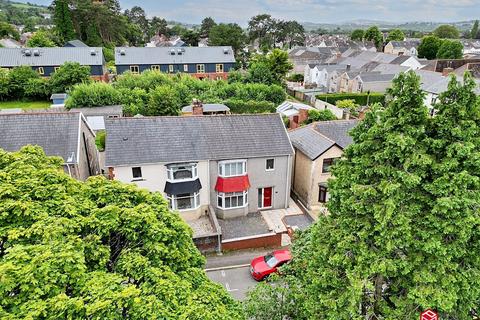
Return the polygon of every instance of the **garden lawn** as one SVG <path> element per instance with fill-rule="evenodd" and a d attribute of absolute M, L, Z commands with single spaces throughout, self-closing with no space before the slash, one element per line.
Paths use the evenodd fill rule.
<path fill-rule="evenodd" d="M 0 101 L 0 109 L 12 109 L 16 108 L 27 109 L 45 109 L 50 107 L 51 103 L 52 102 L 46 101 L 5 101 L 7 102 Z"/>

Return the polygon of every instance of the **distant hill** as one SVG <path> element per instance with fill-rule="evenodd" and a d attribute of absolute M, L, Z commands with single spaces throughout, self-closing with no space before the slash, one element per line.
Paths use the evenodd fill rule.
<path fill-rule="evenodd" d="M 408 30 L 424 32 L 428 32 L 432 31 L 442 24 L 451 24 L 455 26 L 461 31 L 470 30 L 475 20 L 454 22 L 450 23 L 444 22 L 427 22 L 417 21 L 401 23 L 397 23 L 384 21 L 368 20 L 359 19 L 345 22 L 335 23 L 322 23 L 304 22 L 302 24 L 307 31 L 317 30 L 320 28 L 330 31 L 337 30 L 341 30 L 350 31 L 354 29 L 365 29 L 373 25 L 377 25 L 381 29 L 387 29 L 398 28 L 404 30 Z"/>
<path fill-rule="evenodd" d="M 15 8 L 28 10 L 29 9 L 34 9 L 42 11 L 47 12 L 49 11 L 47 6 L 40 5 L 29 3 L 21 3 L 13 1 L 4 0 L 0 0 L 0 8 L 2 4 L 3 5 L 10 5 Z"/>

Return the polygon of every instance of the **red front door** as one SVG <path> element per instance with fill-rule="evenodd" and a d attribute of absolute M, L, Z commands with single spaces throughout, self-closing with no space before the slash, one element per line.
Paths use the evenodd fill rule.
<path fill-rule="evenodd" d="M 272 205 L 272 187 L 268 187 L 263 189 L 263 207 L 266 208 L 271 207 Z"/>

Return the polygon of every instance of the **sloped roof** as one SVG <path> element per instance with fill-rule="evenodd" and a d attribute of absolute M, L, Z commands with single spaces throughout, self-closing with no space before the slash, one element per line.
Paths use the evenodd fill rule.
<path fill-rule="evenodd" d="M 150 117 L 106 119 L 106 166 L 122 166 L 171 162 L 248 158 L 270 156 L 292 155 L 293 151 L 281 117 L 277 114 L 258 114 L 254 115 L 189 116 L 185 117 Z"/>
<path fill-rule="evenodd" d="M 5 67 L 12 67 L 24 65 L 33 66 L 59 66 L 67 62 L 77 62 L 83 65 L 103 65 L 103 51 L 101 47 L 55 47 L 51 48 L 0 48 L 0 66 Z M 26 55 L 27 50 L 30 50 L 30 56 Z M 38 50 L 39 54 L 38 56 L 33 53 Z M 93 51 L 96 55 L 91 55 Z"/>
<path fill-rule="evenodd" d="M 322 121 L 310 124 L 310 125 L 293 130 L 289 134 L 292 144 L 296 148 L 306 155 L 309 159 L 314 160 L 333 146 L 336 145 L 343 149 L 350 145 L 353 141 L 348 133 L 358 122 L 358 120 L 335 120 L 333 121 Z"/>
<path fill-rule="evenodd" d="M 76 40 L 71 40 L 67 42 L 66 41 L 65 47 L 88 47 L 88 45 L 87 45 L 83 42 L 81 40 L 75 39 Z"/>
<path fill-rule="evenodd" d="M 386 74 L 374 72 L 370 73 L 363 73 L 359 75 L 359 76 L 363 82 L 388 82 L 392 81 L 395 77 L 397 75 L 393 74 Z"/>
<path fill-rule="evenodd" d="M 232 47 L 230 46 L 225 46 L 223 47 L 139 47 L 119 47 L 115 48 L 115 61 L 116 65 L 147 64 L 181 64 L 204 63 L 234 63 L 235 59 Z"/>
<path fill-rule="evenodd" d="M 0 148 L 11 152 L 19 150 L 22 147 L 28 145 L 40 145 L 48 156 L 59 156 L 63 158 L 65 162 L 74 154 L 76 163 L 78 159 L 79 128 L 80 122 L 83 118 L 80 113 L 75 113 L 71 112 L 65 113 L 51 113 L 28 113 L 6 114 L 0 114 Z"/>
<path fill-rule="evenodd" d="M 230 108 L 227 106 L 223 104 L 204 104 L 202 105 L 204 113 L 205 112 L 219 112 L 230 111 Z M 192 112 L 192 105 L 190 105 L 182 108 L 182 112 Z"/>

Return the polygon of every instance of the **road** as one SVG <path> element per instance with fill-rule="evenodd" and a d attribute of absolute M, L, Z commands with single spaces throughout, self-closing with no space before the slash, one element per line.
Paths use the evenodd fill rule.
<path fill-rule="evenodd" d="M 250 275 L 249 270 L 249 266 L 241 266 L 243 267 L 229 268 L 224 269 L 209 271 L 207 269 L 207 275 L 211 280 L 216 282 L 222 285 L 235 299 L 240 300 L 245 299 L 246 294 L 248 290 L 254 287 L 257 283 Z"/>

